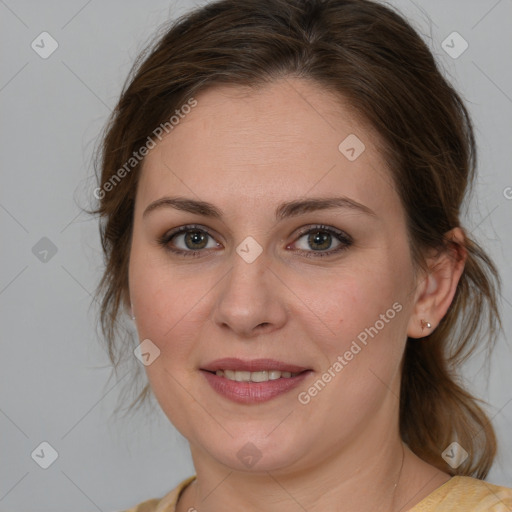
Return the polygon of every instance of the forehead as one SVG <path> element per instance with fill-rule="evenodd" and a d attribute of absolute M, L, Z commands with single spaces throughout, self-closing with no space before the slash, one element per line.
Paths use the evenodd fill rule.
<path fill-rule="evenodd" d="M 195 195 L 214 203 L 228 195 L 233 200 L 232 192 L 237 191 L 236 200 L 255 205 L 279 195 L 279 200 L 290 200 L 309 195 L 323 195 L 337 192 L 364 203 L 371 199 L 372 208 L 389 208 L 398 201 L 390 174 L 379 150 L 381 142 L 377 133 L 357 116 L 352 108 L 340 98 L 308 81 L 288 78 L 280 80 L 255 90 L 244 87 L 220 86 L 206 90 L 196 96 L 197 105 L 180 118 L 179 122 L 145 158 L 138 193 L 138 203 L 147 203 L 167 194 Z"/>

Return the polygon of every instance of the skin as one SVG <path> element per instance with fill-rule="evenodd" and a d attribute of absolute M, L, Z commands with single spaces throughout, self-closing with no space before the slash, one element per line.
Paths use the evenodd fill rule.
<path fill-rule="evenodd" d="M 166 416 L 189 441 L 197 478 L 183 493 L 176 509 L 181 512 L 193 507 L 202 512 L 233 510 L 323 511 L 327 510 L 406 511 L 449 479 L 449 475 L 420 460 L 401 441 L 398 429 L 400 365 L 408 336 L 416 339 L 426 335 L 419 321 L 426 318 L 434 329 L 447 311 L 463 269 L 465 253 L 451 259 L 446 253 L 430 259 L 431 273 L 422 275 L 415 271 L 408 246 L 404 211 L 380 151 L 380 137 L 342 102 L 312 82 L 287 77 L 255 91 L 225 86 L 210 89 L 196 96 L 198 104 L 146 157 L 137 192 L 129 272 L 129 295 L 140 340 L 151 339 L 161 354 L 145 369 L 153 391 Z M 315 370 L 300 388 L 261 404 L 237 404 L 215 393 L 198 368 L 215 359 L 228 356 L 246 359 L 269 357 Z M 396 302 L 403 308 L 306 406 L 297 401 L 297 393 L 308 389 L 349 347 L 358 334 L 374 324 Z M 277 221 L 273 211 L 282 201 L 335 195 L 347 197 L 373 210 L 374 216 L 350 208 L 316 211 Z M 194 223 L 212 231 L 198 257 L 179 256 L 168 251 L 157 242 L 169 229 Z M 318 247 L 298 230 L 318 225 L 336 228 L 351 236 L 353 244 L 331 256 L 317 257 Z M 221 220 L 166 207 L 156 208 L 143 217 L 147 205 L 165 196 L 179 196 L 211 202 L 225 213 Z M 355 161 L 349 161 L 337 148 L 348 134 L 356 134 L 367 148 Z M 250 264 L 235 251 L 248 235 L 256 239 L 263 252 Z M 249 441 L 258 448 L 261 459 L 249 469 L 236 454 Z M 176 248 L 191 251 L 182 233 L 168 243 Z M 324 252 L 344 245 L 333 236 L 330 247 L 320 245 Z M 446 236 L 463 241 L 463 233 L 457 227 Z"/>

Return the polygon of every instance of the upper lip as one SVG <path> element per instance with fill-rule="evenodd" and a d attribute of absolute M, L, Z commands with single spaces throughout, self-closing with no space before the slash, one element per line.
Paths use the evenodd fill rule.
<path fill-rule="evenodd" d="M 262 359 L 244 360 L 236 358 L 223 358 L 212 361 L 200 369 L 213 372 L 220 370 L 236 370 L 253 372 L 269 370 L 275 370 L 285 372 L 298 373 L 309 369 L 307 368 L 296 365 L 286 363 L 272 359 Z"/>

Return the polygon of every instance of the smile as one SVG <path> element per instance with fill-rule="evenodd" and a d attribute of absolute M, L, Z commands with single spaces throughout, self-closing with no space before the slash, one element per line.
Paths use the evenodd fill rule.
<path fill-rule="evenodd" d="M 275 380 L 282 378 L 291 378 L 297 376 L 300 372 L 293 372 L 275 370 L 265 371 L 258 371 L 252 372 L 240 370 L 229 370 L 218 370 L 214 373 L 219 377 L 223 377 L 230 380 L 240 382 L 265 382 Z"/>

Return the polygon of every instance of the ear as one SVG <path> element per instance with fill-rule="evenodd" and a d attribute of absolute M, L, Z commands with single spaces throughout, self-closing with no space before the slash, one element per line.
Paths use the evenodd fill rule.
<path fill-rule="evenodd" d="M 412 338 L 421 338 L 430 334 L 437 326 L 445 315 L 454 297 L 458 283 L 464 269 L 467 256 L 464 233 L 461 228 L 457 227 L 444 234 L 448 244 L 446 249 L 439 251 L 434 255 L 427 258 L 428 271 L 418 282 L 416 290 L 414 308 L 408 323 L 407 335 Z M 431 324 L 430 328 L 426 327 L 426 322 Z"/>

